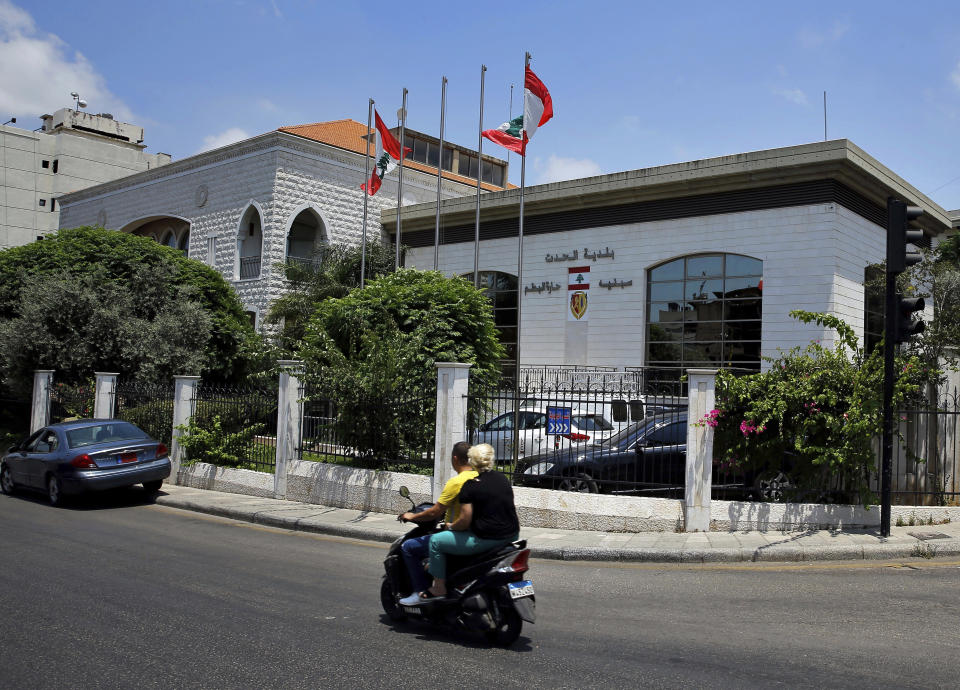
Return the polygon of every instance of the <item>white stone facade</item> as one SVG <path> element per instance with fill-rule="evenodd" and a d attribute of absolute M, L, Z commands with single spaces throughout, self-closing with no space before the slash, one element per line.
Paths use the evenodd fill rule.
<path fill-rule="evenodd" d="M 69 195 L 62 200 L 60 228 L 94 225 L 130 232 L 147 231 L 163 242 L 165 226 L 180 239 L 189 231 L 188 256 L 210 263 L 233 284 L 246 310 L 255 314 L 258 325 L 272 301 L 285 291 L 284 279 L 274 266 L 287 258 L 287 240 L 295 219 L 304 211 L 318 224 L 317 242 L 359 244 L 362 239 L 364 156 L 283 132 L 272 132 L 233 145 L 178 161 L 158 170 L 153 170 Z M 240 279 L 240 243 L 247 229 L 240 225 L 250 207 L 256 208 L 261 222 L 260 276 Z M 392 173 L 375 196 L 368 198 L 367 231 L 369 241 L 382 241 L 381 209 L 397 206 L 397 172 Z M 404 169 L 404 196 L 407 203 L 422 203 L 436 200 L 436 176 L 410 169 Z M 444 179 L 442 191 L 444 198 L 472 193 L 471 186 Z M 207 254 L 212 244 L 214 256 Z"/>

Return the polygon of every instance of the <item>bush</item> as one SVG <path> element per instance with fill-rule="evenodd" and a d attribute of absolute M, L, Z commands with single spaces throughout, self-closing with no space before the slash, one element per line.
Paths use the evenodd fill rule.
<path fill-rule="evenodd" d="M 184 434 L 179 437 L 179 443 L 184 449 L 186 457 L 185 466 L 201 462 L 227 467 L 253 469 L 258 465 L 253 441 L 255 436 L 264 429 L 264 424 L 254 424 L 233 432 L 225 431 L 219 416 L 215 414 L 208 424 L 201 422 L 195 418 L 189 424 L 180 425 L 176 428 Z"/>
<path fill-rule="evenodd" d="M 870 475 L 876 472 L 876 457 L 873 443 L 882 434 L 882 390 L 883 370 L 882 347 L 865 357 L 849 325 L 830 315 L 796 311 L 790 314 L 804 322 L 812 321 L 834 328 L 840 336 L 836 349 L 830 350 L 817 343 L 792 350 L 778 359 L 769 359 L 771 366 L 767 372 L 742 377 L 722 370 L 717 379 L 717 409 L 698 422 L 715 427 L 714 449 L 721 469 L 737 469 L 758 480 L 784 471 L 792 484 L 784 497 L 790 500 L 821 500 L 833 498 L 848 501 L 856 497 L 865 504 L 877 502 L 868 485 Z M 895 410 L 920 395 L 924 383 L 935 378 L 937 373 L 924 368 L 916 357 L 897 357 L 898 378 L 894 398 Z"/>

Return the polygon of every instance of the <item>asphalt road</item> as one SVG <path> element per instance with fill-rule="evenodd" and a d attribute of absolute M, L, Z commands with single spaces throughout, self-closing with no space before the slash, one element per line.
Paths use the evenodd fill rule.
<path fill-rule="evenodd" d="M 380 609 L 378 594 L 385 545 L 278 530 L 151 505 L 134 489 L 64 509 L 52 509 L 38 498 L 0 496 L 0 688 L 97 687 L 375 688 L 418 687 L 675 687 L 862 686 L 955 687 L 960 669 L 960 562 L 912 559 L 909 565 L 862 562 L 810 565 L 649 566 L 533 561 L 531 575 L 537 590 L 538 624 L 527 626 L 512 649 L 489 648 L 476 637 L 439 630 L 418 623 L 390 624 Z"/>

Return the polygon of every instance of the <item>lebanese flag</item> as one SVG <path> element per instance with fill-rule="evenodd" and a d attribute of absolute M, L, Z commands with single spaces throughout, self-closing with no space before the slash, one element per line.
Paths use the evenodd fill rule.
<path fill-rule="evenodd" d="M 582 266 L 568 268 L 568 290 L 589 290 L 590 284 L 590 266 Z"/>
<path fill-rule="evenodd" d="M 389 130 L 375 110 L 376 133 L 375 131 L 376 149 L 373 171 L 367 183 L 361 185 L 361 189 L 368 192 L 370 196 L 376 194 L 382 184 L 382 179 L 396 167 L 401 155 L 401 148 L 399 143 Z M 412 149 L 404 146 L 404 155 L 411 153 Z"/>
<path fill-rule="evenodd" d="M 546 87 L 527 65 L 525 71 L 524 115 L 503 124 L 498 128 L 483 131 L 481 135 L 495 143 L 521 155 L 525 155 L 526 144 L 533 136 L 538 127 L 543 125 L 553 117 L 552 99 Z"/>

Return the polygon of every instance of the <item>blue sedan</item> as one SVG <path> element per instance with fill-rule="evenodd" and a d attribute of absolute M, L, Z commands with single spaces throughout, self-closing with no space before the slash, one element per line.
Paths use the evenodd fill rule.
<path fill-rule="evenodd" d="M 147 493 L 156 494 L 172 470 L 167 447 L 131 423 L 114 419 L 87 419 L 53 424 L 40 429 L 10 448 L 0 464 L 0 490 L 9 495 L 19 487 L 44 490 L 52 506 L 62 505 L 65 496 L 142 484 Z"/>

